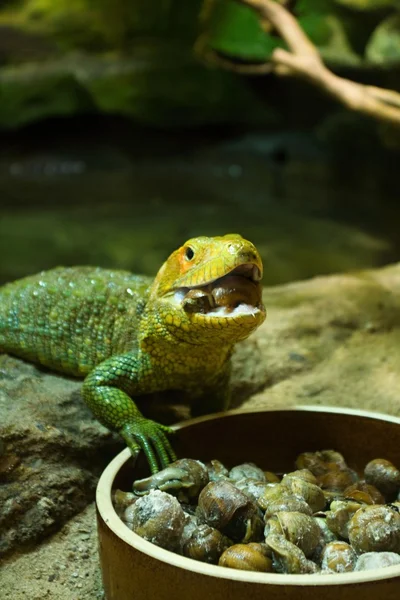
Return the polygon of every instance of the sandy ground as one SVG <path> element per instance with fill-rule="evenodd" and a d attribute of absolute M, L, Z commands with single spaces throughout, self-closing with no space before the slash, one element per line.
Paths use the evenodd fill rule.
<path fill-rule="evenodd" d="M 104 598 L 98 561 L 95 508 L 93 503 L 85 509 L 82 513 L 73 519 L 57 534 L 39 546 L 33 551 L 13 558 L 3 564 L 0 569 L 0 600 L 96 600 Z"/>

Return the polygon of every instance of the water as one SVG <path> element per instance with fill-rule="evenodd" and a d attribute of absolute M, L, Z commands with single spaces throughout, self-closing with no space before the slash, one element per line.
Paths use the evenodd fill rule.
<path fill-rule="evenodd" d="M 260 250 L 265 264 L 265 284 L 276 284 L 327 273 L 341 272 L 378 266 L 400 258 L 400 247 L 395 226 L 400 211 L 395 176 L 390 161 L 338 161 L 325 146 L 309 135 L 293 132 L 271 134 L 235 132 L 175 134 L 132 129 L 119 122 L 77 122 L 73 124 L 57 122 L 44 128 L 37 126 L 19 135 L 9 135 L 0 146 L 0 283 L 58 265 L 88 264 L 128 269 L 138 273 L 153 274 L 172 250 L 192 236 L 238 232 L 252 240 Z"/>

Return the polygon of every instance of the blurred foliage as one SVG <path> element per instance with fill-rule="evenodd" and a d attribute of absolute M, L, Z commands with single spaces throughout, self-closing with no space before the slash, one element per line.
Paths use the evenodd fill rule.
<path fill-rule="evenodd" d="M 375 30 L 368 43 L 366 50 L 366 57 L 372 62 L 380 63 L 393 62 L 400 62 L 400 13 L 395 13 L 380 23 L 380 24 Z"/>
<path fill-rule="evenodd" d="M 335 0 L 336 3 L 347 7 L 353 9 L 361 11 L 376 11 L 377 9 L 386 8 L 400 7 L 400 2 L 397 0 Z"/>
<path fill-rule="evenodd" d="M 233 0 L 192 0 L 188 2 L 176 0 L 13 0 L 0 7 L 0 27 L 9 26 L 26 33 L 41 36 L 53 43 L 59 52 L 82 50 L 90 52 L 120 51 L 133 52 L 138 40 L 167 39 L 173 44 L 185 41 L 189 52 L 199 32 L 199 20 L 203 42 L 219 52 L 245 60 L 265 60 L 269 58 L 274 48 L 283 43 L 273 30 L 263 31 L 255 12 Z M 298 0 L 290 2 L 290 7 L 307 35 L 328 58 L 344 64 L 366 61 L 379 62 L 398 60 L 400 28 L 399 18 L 400 0 Z"/>
<path fill-rule="evenodd" d="M 76 55 L 70 58 L 46 63 L 39 70 L 36 64 L 3 68 L 0 72 L 0 128 L 13 128 L 51 116 L 97 113 L 120 114 L 144 123 L 165 127 L 194 126 L 227 120 L 239 123 L 263 123 L 268 126 L 279 119 L 277 112 L 248 88 L 243 80 L 235 77 L 230 73 L 206 69 L 179 48 L 160 41 L 157 45 L 137 47 L 134 59 L 110 56 L 94 57 Z M 242 110 L 243 106 L 252 107 L 247 113 Z"/>
<path fill-rule="evenodd" d="M 224 54 L 248 60 L 260 61 L 265 59 L 280 43 L 279 39 L 266 35 L 261 26 L 259 19 L 253 10 L 230 0 L 206 0 L 201 16 L 206 42 L 212 49 Z"/>
<path fill-rule="evenodd" d="M 168 35 L 178 39 L 193 39 L 196 29 L 197 16 L 201 6 L 201 0 L 194 0 L 184 3 L 173 0 L 24 0 L 12 2 L 0 14 L 0 23 L 6 22 L 30 32 L 46 35 L 55 40 L 62 50 L 81 48 L 89 50 L 126 49 L 136 37 L 145 36 L 162 37 Z"/>
<path fill-rule="evenodd" d="M 300 0 L 291 4 L 291 9 L 305 32 L 320 51 L 324 59 L 344 65 L 400 60 L 400 11 L 400 0 Z M 204 6 L 201 15 L 202 41 L 205 46 L 216 51 L 240 60 L 266 61 L 270 58 L 274 49 L 283 44 L 278 35 L 266 25 L 263 30 L 254 12 L 233 0 L 204 0 Z"/>
<path fill-rule="evenodd" d="M 234 120 L 238 124 L 280 124 L 284 118 L 280 106 L 273 106 L 267 94 L 262 95 L 244 78 L 201 64 L 192 49 L 202 46 L 242 61 L 262 62 L 269 59 L 274 49 L 284 43 L 268 25 L 263 28 L 253 11 L 233 0 L 53 0 L 9 0 L 0 4 L 0 127 L 15 127 L 47 116 L 75 114 L 100 111 L 122 114 L 146 123 L 165 126 L 189 126 Z M 387 74 L 400 60 L 400 0 L 290 0 L 289 6 L 325 60 L 338 67 L 380 67 Z"/>

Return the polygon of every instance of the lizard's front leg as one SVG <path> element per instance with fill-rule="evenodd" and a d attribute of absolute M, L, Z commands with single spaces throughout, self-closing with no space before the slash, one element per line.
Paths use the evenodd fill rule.
<path fill-rule="evenodd" d="M 166 435 L 173 430 L 168 427 L 143 417 L 130 396 L 141 392 L 140 367 L 138 359 L 132 353 L 109 358 L 96 367 L 86 378 L 83 385 L 83 396 L 87 404 L 99 421 L 109 429 L 119 432 L 135 457 L 143 449 L 153 474 L 177 458 Z"/>

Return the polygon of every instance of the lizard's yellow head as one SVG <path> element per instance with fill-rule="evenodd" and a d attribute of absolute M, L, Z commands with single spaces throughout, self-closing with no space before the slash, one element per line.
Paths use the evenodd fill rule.
<path fill-rule="evenodd" d="M 264 321 L 266 315 L 261 296 L 262 261 L 258 252 L 254 245 L 237 234 L 229 234 L 219 237 L 198 237 L 189 240 L 171 255 L 161 268 L 156 277 L 151 291 L 149 303 L 153 307 L 157 303 L 157 310 L 163 322 L 174 337 L 199 344 L 216 339 L 233 343 L 246 337 Z"/>

